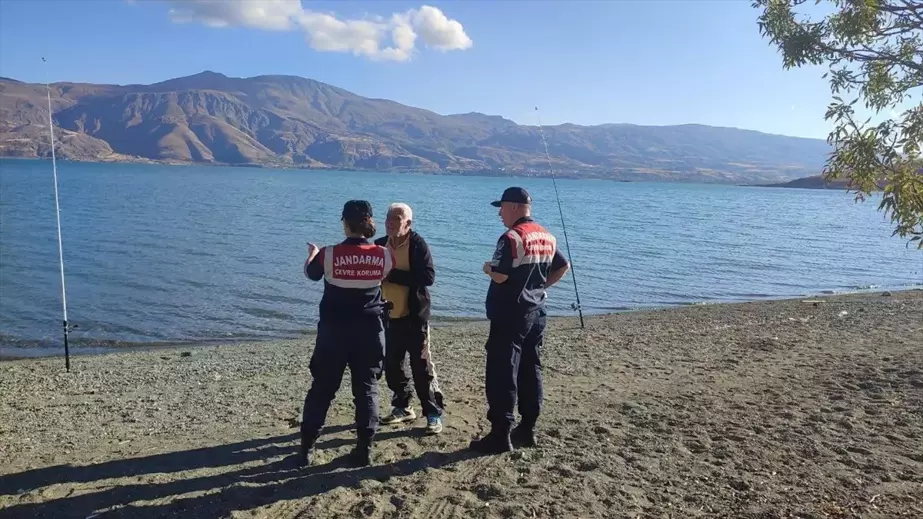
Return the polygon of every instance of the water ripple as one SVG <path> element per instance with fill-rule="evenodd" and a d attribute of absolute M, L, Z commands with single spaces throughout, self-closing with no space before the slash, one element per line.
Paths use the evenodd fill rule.
<path fill-rule="evenodd" d="M 315 324 L 323 284 L 305 280 L 302 271 L 306 240 L 326 245 L 343 239 L 338 218 L 342 202 L 353 197 L 372 201 L 380 227 L 386 204 L 404 200 L 414 206 L 416 226 L 431 246 L 437 270 L 433 307 L 436 321 L 482 317 L 488 281 L 481 271 L 503 229 L 490 202 L 509 184 L 520 184 L 532 191 L 537 217 L 564 242 L 550 180 L 198 167 L 63 163 L 59 169 L 70 319 L 80 325 L 72 339 L 82 347 L 150 342 L 205 341 L 298 336 Z M 758 299 L 869 288 L 907 287 L 923 283 L 923 255 L 890 236 L 890 223 L 875 211 L 876 201 L 857 205 L 843 192 L 567 180 L 558 182 L 585 311 L 604 312 L 657 306 Z M 46 161 L 3 160 L 0 168 L 0 344 L 56 345 L 60 334 L 60 289 L 54 209 Z M 551 313 L 572 315 L 573 289 L 569 278 L 548 292 Z"/>

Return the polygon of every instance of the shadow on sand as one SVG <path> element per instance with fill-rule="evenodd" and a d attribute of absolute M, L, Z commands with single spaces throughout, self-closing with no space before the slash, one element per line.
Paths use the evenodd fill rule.
<path fill-rule="evenodd" d="M 389 464 L 350 469 L 347 458 L 342 457 L 325 464 L 308 468 L 298 468 L 296 459 L 297 445 L 291 442 L 298 439 L 298 433 L 211 447 L 107 462 L 83 466 L 59 465 L 0 476 L 0 495 L 14 495 L 56 484 L 89 483 L 117 478 L 130 478 L 109 489 L 105 483 L 99 484 L 104 490 L 50 499 L 44 502 L 15 504 L 0 510 L 0 518 L 52 517 L 56 518 L 119 517 L 142 518 L 167 517 L 224 517 L 232 511 L 246 511 L 277 502 L 314 496 L 339 487 L 352 487 L 367 479 L 384 481 L 396 476 L 408 475 L 427 468 L 437 468 L 475 457 L 470 451 L 462 450 L 449 453 L 427 452 L 417 458 L 405 459 Z M 219 473 L 192 477 L 172 476 L 168 482 L 140 482 L 146 479 L 163 480 L 167 474 L 223 468 L 231 469 Z M 378 433 L 376 441 L 417 435 L 416 431 L 410 429 Z M 351 444 L 350 440 L 334 438 L 318 442 L 318 449 L 329 449 Z M 234 469 L 238 465 L 249 464 L 285 455 L 279 461 Z M 350 429 L 346 427 L 333 427 L 325 429 L 325 434 Z M 155 501 L 148 504 L 130 504 L 140 501 Z M 208 492 L 190 497 L 184 494 Z"/>

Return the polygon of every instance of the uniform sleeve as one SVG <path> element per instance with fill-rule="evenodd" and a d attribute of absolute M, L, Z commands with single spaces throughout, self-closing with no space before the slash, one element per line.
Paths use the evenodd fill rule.
<path fill-rule="evenodd" d="M 494 254 L 490 262 L 492 272 L 508 275 L 512 272 L 512 260 L 513 260 L 510 240 L 507 235 L 503 234 L 498 241 Z"/>
<path fill-rule="evenodd" d="M 556 246 L 555 251 L 551 264 L 551 271 L 556 271 L 567 266 L 568 266 L 568 261 L 558 248 Z"/>
<path fill-rule="evenodd" d="M 314 281 L 318 281 L 324 277 L 324 256 L 326 252 L 326 248 L 321 248 L 320 250 L 311 262 L 305 262 L 304 270 L 305 276 Z"/>

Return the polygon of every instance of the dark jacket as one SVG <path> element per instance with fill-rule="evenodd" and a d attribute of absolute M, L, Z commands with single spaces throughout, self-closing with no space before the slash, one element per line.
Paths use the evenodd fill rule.
<path fill-rule="evenodd" d="M 410 315 L 424 321 L 428 321 L 430 317 L 431 301 L 428 287 L 434 285 L 435 273 L 432 257 L 428 246 L 424 239 L 415 231 L 411 229 L 409 238 L 408 251 L 410 266 L 410 271 L 405 271 L 393 268 L 387 278 L 388 282 L 409 287 L 408 304 Z M 384 236 L 374 241 L 374 243 L 381 246 L 387 246 L 388 237 Z"/>

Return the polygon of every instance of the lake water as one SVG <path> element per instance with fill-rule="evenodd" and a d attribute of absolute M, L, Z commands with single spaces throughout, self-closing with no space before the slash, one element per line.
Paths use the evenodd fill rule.
<path fill-rule="evenodd" d="M 533 193 L 535 216 L 564 242 L 551 180 L 540 179 L 468 177 L 333 171 L 294 171 L 247 168 L 58 163 L 69 321 L 79 327 L 71 334 L 77 348 L 144 343 L 227 340 L 298 336 L 315 325 L 322 284 L 307 281 L 301 272 L 308 240 L 327 245 L 342 239 L 339 216 L 344 200 L 360 197 L 372 201 L 381 232 L 387 203 L 404 200 L 414 207 L 416 228 L 431 245 L 438 275 L 433 292 L 436 319 L 481 317 L 488 280 L 481 271 L 503 229 L 491 202 L 509 185 L 522 185 Z M 558 181 L 584 312 L 594 313 L 653 306 L 758 299 L 876 288 L 906 288 L 923 283 L 923 253 L 890 236 L 891 227 L 872 201 L 857 205 L 846 192 L 705 185 L 564 180 Z M 0 343 L 5 349 L 60 345 L 61 309 L 51 161 L 0 160 Z M 548 292 L 551 313 L 572 316 L 573 284 L 570 276 Z"/>

